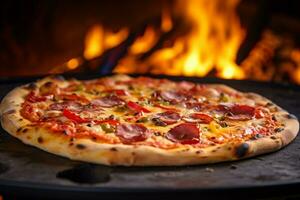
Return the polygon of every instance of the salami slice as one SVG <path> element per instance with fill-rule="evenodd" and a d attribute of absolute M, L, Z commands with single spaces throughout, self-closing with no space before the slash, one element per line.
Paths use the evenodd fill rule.
<path fill-rule="evenodd" d="M 108 96 L 101 98 L 92 100 L 91 103 L 93 105 L 100 106 L 106 108 L 122 105 L 126 104 L 125 103 L 122 99 L 114 95 L 110 96 Z"/>
<path fill-rule="evenodd" d="M 179 103 L 185 101 L 190 98 L 190 97 L 191 96 L 186 93 L 175 91 L 161 91 L 160 93 L 160 97 L 164 100 L 170 102 L 174 104 Z"/>
<path fill-rule="evenodd" d="M 135 142 L 143 141 L 146 140 L 149 134 L 149 132 L 147 128 L 142 125 L 138 124 L 121 124 L 117 126 L 115 134 L 120 138 L 123 143 L 128 144 Z"/>
<path fill-rule="evenodd" d="M 73 101 L 64 101 L 66 102 L 58 103 L 54 103 L 49 106 L 49 110 L 56 110 L 61 111 L 65 109 L 66 109 L 70 110 L 74 112 L 78 112 L 82 111 L 83 107 L 80 103 Z"/>
<path fill-rule="evenodd" d="M 169 130 L 170 131 L 166 134 L 166 138 L 174 142 L 184 144 L 194 144 L 199 143 L 199 128 L 195 125 L 197 124 L 189 123 L 182 123 Z"/>
<path fill-rule="evenodd" d="M 213 122 L 213 117 L 210 116 L 210 115 L 202 113 L 193 113 L 189 115 L 184 117 L 183 120 L 187 122 L 194 123 L 202 123 L 209 124 L 212 120 Z"/>
<path fill-rule="evenodd" d="M 231 104 L 227 105 L 219 105 L 218 107 L 219 111 L 220 111 L 224 112 L 225 116 L 226 119 L 235 120 L 239 120 L 243 121 L 252 119 L 254 117 L 255 113 L 255 108 L 251 106 L 245 105 L 233 104 L 229 105 Z"/>
<path fill-rule="evenodd" d="M 180 120 L 181 117 L 179 113 L 172 111 L 165 111 L 167 112 L 160 113 L 156 115 L 159 119 L 168 125 L 176 123 L 179 119 Z"/>

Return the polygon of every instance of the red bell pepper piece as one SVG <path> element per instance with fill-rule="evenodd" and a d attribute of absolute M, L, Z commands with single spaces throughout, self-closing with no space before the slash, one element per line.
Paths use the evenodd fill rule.
<path fill-rule="evenodd" d="M 64 109 L 63 111 L 63 115 L 72 121 L 78 123 L 83 123 L 90 122 L 90 120 L 89 119 L 85 119 L 81 117 L 75 113 L 67 109 Z"/>
<path fill-rule="evenodd" d="M 147 109 L 134 102 L 130 101 L 127 103 L 127 105 L 130 109 L 135 111 L 138 112 L 150 113 L 151 112 Z"/>

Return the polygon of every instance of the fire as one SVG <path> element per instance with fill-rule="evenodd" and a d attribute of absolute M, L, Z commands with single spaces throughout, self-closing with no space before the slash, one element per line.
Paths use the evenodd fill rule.
<path fill-rule="evenodd" d="M 239 23 L 238 17 L 236 16 L 235 11 L 238 1 L 236 0 L 225 1 L 219 0 L 212 1 L 198 0 L 190 0 L 188 1 L 178 1 L 178 5 L 183 11 L 183 15 L 193 23 L 193 28 L 186 41 L 187 47 L 187 51 L 177 62 L 178 64 L 183 66 L 183 74 L 189 76 L 193 75 L 200 76 L 205 76 L 215 67 L 217 71 L 217 75 L 223 78 L 234 78 L 239 79 L 244 78 L 244 73 L 235 63 L 236 55 L 240 45 L 244 37 L 244 32 Z"/>
<path fill-rule="evenodd" d="M 245 33 L 240 24 L 239 19 L 235 12 L 238 1 L 234 0 L 225 1 L 221 0 L 210 1 L 204 0 L 195 0 L 183 1 L 177 0 L 178 13 L 185 18 L 188 22 L 192 24 L 192 30 L 186 35 L 176 39 L 172 46 L 165 47 L 158 50 L 151 56 L 147 59 L 141 62 L 138 57 L 132 55 L 144 53 L 150 49 L 158 39 L 159 35 L 155 34 L 154 28 L 148 27 L 143 36 L 137 39 L 130 49 L 131 54 L 124 58 L 116 68 L 116 72 L 137 72 L 136 69 L 145 65 L 153 73 L 159 73 L 175 75 L 196 76 L 206 76 L 215 68 L 216 75 L 222 78 L 231 78 L 240 79 L 245 78 L 244 72 L 240 67 L 235 64 L 236 55 L 245 35 Z M 168 10 L 164 9 L 162 12 L 161 32 L 169 32 L 173 27 L 172 19 Z M 132 67 L 133 64 L 137 67 Z"/>
<path fill-rule="evenodd" d="M 170 11 L 168 7 L 166 6 L 165 6 L 162 11 L 161 22 L 161 29 L 163 32 L 167 32 L 171 30 L 173 28 L 173 24 Z"/>
<path fill-rule="evenodd" d="M 130 52 L 133 54 L 140 54 L 146 52 L 154 45 L 158 38 L 158 36 L 155 31 L 153 27 L 149 26 L 148 26 L 145 31 L 143 35 L 141 37 L 137 38 L 135 42 L 133 44 L 130 49 Z"/>
<path fill-rule="evenodd" d="M 74 58 L 70 59 L 67 63 L 67 67 L 72 70 L 72 69 L 76 69 L 79 65 L 80 63 L 78 59 L 77 58 Z"/>
<path fill-rule="evenodd" d="M 122 29 L 115 33 L 110 30 L 104 30 L 104 29 L 101 25 L 97 24 L 92 27 L 91 28 L 88 32 L 85 39 L 84 57 L 88 60 L 92 59 L 99 56 L 107 49 L 109 49 L 116 46 L 122 42 L 127 38 L 129 32 L 127 28 Z"/>
<path fill-rule="evenodd" d="M 114 31 L 97 23 L 87 31 L 84 43 L 84 50 L 82 55 L 72 58 L 63 64 L 52 69 L 49 73 L 61 73 L 69 70 L 73 70 L 82 66 L 89 67 L 98 66 L 101 62 L 104 66 L 108 62 L 105 58 L 115 59 L 112 65 L 116 65 L 113 72 L 120 73 L 148 73 L 174 75 L 195 76 L 203 77 L 206 76 L 215 76 L 227 79 L 241 79 L 250 78 L 255 80 L 268 81 L 266 80 L 285 81 L 286 78 L 281 74 L 288 74 L 290 79 L 294 82 L 300 84 L 300 49 L 289 42 L 287 46 L 285 37 L 267 29 L 262 32 L 260 39 L 251 50 L 246 58 L 241 62 L 240 66 L 236 64 L 236 57 L 240 47 L 245 37 L 245 31 L 241 25 L 236 10 L 240 0 L 177 0 L 173 1 L 165 1 L 162 8 L 160 18 L 156 17 L 148 20 L 149 24 L 142 24 L 139 26 L 134 26 L 136 31 L 130 30 L 127 27 Z M 281 61 L 273 59 L 278 54 L 283 59 Z"/>
<path fill-rule="evenodd" d="M 84 57 L 89 60 L 90 59 L 97 57 L 101 55 L 103 51 L 104 32 L 102 26 L 98 25 L 96 25 L 91 28 L 91 29 L 87 34 L 85 40 Z"/>
<path fill-rule="evenodd" d="M 158 27 L 153 24 L 149 24 L 142 35 L 137 38 L 128 49 L 127 53 L 119 62 L 115 69 L 115 72 L 124 73 L 147 73 L 145 72 L 174 75 L 197 76 L 203 77 L 212 74 L 222 78 L 233 79 L 240 79 L 245 78 L 245 72 L 235 62 L 238 50 L 245 36 L 245 32 L 241 26 L 236 11 L 238 0 L 216 0 L 212 1 L 206 0 L 193 0 L 185 1 L 177 0 L 175 10 L 171 11 L 169 7 L 164 6 L 162 10 L 160 26 Z M 84 51 L 83 55 L 85 60 L 90 60 L 101 56 L 105 51 L 118 45 L 128 37 L 129 33 L 128 28 L 123 28 L 116 32 L 110 30 L 97 23 L 89 29 L 86 35 Z M 184 22 L 191 26 L 190 31 L 158 46 L 157 45 L 161 40 L 162 35 L 171 32 L 175 27 L 172 14 L 184 18 Z M 78 67 L 83 59 L 81 58 L 73 58 L 65 64 L 70 69 L 74 69 Z"/>

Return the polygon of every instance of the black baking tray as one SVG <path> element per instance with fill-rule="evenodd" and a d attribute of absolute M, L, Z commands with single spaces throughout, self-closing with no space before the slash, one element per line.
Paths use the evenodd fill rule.
<path fill-rule="evenodd" d="M 25 145 L 7 134 L 4 130 L 0 128 L 0 193 L 7 199 L 27 198 L 34 199 L 134 199 L 152 199 L 157 197 L 161 199 L 178 199 L 187 198 L 194 194 L 199 198 L 245 199 L 254 198 L 289 198 L 296 199 L 300 198 L 300 140 L 299 136 L 287 147 L 277 152 L 239 161 L 205 165 L 178 167 L 110 167 L 79 162 L 56 156 L 33 147 Z M 255 92 L 265 96 L 296 116 L 300 118 L 300 87 L 295 85 L 250 81 L 226 80 L 210 78 L 154 76 L 158 78 L 168 78 L 176 81 L 185 80 L 204 83 L 223 83 L 242 91 Z M 0 97 L 3 98 L 10 90 L 19 85 L 34 81 L 36 78 L 12 78 L 0 80 Z M 99 77 L 99 75 L 81 75 L 75 74 L 74 77 L 81 79 L 86 79 Z"/>

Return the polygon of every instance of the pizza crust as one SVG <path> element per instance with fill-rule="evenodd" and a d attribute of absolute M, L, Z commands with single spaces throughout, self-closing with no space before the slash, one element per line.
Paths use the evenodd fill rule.
<path fill-rule="evenodd" d="M 278 150 L 290 143 L 296 136 L 299 130 L 299 124 L 298 120 L 278 106 L 274 104 L 278 111 L 275 116 L 285 124 L 285 129 L 281 132 L 275 134 L 271 136 L 248 141 L 241 143 L 231 143 L 212 146 L 198 149 L 188 145 L 183 148 L 170 150 L 157 148 L 149 146 L 145 146 L 118 144 L 101 144 L 89 139 L 72 139 L 65 135 L 52 133 L 46 129 L 42 128 L 27 126 L 31 123 L 29 121 L 20 116 L 21 103 L 29 91 L 20 86 L 9 93 L 3 100 L 0 107 L 1 121 L 2 126 L 6 131 L 26 144 L 32 145 L 48 152 L 76 160 L 108 165 L 137 166 L 170 166 L 204 164 L 235 160 L 246 158 Z M 252 93 L 244 93 L 256 101 L 269 102 L 265 97 Z M 44 79 L 36 83 L 39 85 L 50 79 Z M 224 85 L 222 87 L 235 91 L 237 91 Z"/>

